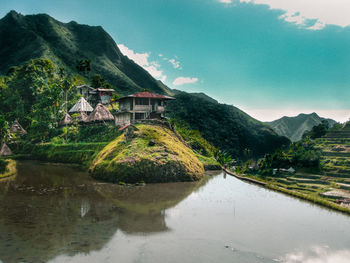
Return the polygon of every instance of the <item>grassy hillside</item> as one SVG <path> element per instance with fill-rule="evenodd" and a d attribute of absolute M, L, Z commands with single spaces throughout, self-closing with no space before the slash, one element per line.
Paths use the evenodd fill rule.
<path fill-rule="evenodd" d="M 119 182 L 135 183 L 143 181 L 148 183 L 161 182 L 188 181 L 194 181 L 198 180 L 203 176 L 204 172 L 203 164 L 198 159 L 193 151 L 188 147 L 169 129 L 163 126 L 139 124 L 131 139 L 123 134 L 110 143 L 95 157 L 90 168 L 91 174 L 95 177 L 106 181 Z"/>
<path fill-rule="evenodd" d="M 24 16 L 14 11 L 12 11 L 0 20 L 0 74 L 6 74 L 11 67 L 21 65 L 31 59 L 36 58 L 46 58 L 51 60 L 56 64 L 65 68 L 68 72 L 77 73 L 77 60 L 86 59 L 91 59 L 91 70 L 90 75 L 99 74 L 112 84 L 116 90 L 121 95 L 126 95 L 147 88 L 159 93 L 170 93 L 169 89 L 159 81 L 155 80 L 149 73 L 122 54 L 114 41 L 108 33 L 100 26 L 95 26 L 81 25 L 75 22 L 64 23 L 60 22 L 45 14 Z"/>
<path fill-rule="evenodd" d="M 41 141 L 49 139 L 50 131 L 46 131 L 48 127 L 55 127 L 58 121 L 63 117 L 62 107 L 57 115 L 54 104 L 63 105 L 61 93 L 65 88 L 60 78 L 59 67 L 64 67 L 66 72 L 74 74 L 81 73 L 76 70 L 77 60 L 88 59 L 92 60 L 90 76 L 99 74 L 114 86 L 119 95 L 126 95 L 145 88 L 157 93 L 177 94 L 177 100 L 169 103 L 170 116 L 188 123 L 192 129 L 199 130 L 211 144 L 230 153 L 236 157 L 248 157 L 264 154 L 289 143 L 287 139 L 280 137 L 267 126 L 249 116 L 235 107 L 222 104 L 202 93 L 190 94 L 169 89 L 162 83 L 154 79 L 149 73 L 122 54 L 113 40 L 101 27 L 82 25 L 75 22 L 63 23 L 45 14 L 23 16 L 11 10 L 0 22 L 0 74 L 6 74 L 14 66 L 18 66 L 17 70 L 12 70 L 8 77 L 3 79 L 3 83 L 0 82 L 5 88 L 0 89 L 0 96 L 6 103 L 0 106 L 4 113 L 5 119 L 10 122 L 19 119 L 25 129 L 31 130 L 30 123 L 34 123 L 32 119 L 39 119 L 35 123 L 40 124 Z M 57 89 L 52 96 L 53 85 L 49 86 L 42 92 L 42 87 L 37 85 L 43 78 L 45 83 L 55 84 Z M 45 105 L 45 112 L 52 111 L 55 121 L 47 114 L 34 114 L 42 109 Z M 31 90 L 34 85 L 40 96 L 34 96 Z M 71 106 L 75 92 L 71 92 L 71 97 L 67 106 Z M 54 61 L 36 59 L 28 62 L 32 58 L 45 58 Z M 50 102 L 45 102 L 43 98 L 51 98 Z M 46 116 L 45 124 L 41 121 Z M 70 74 L 66 74 L 67 80 Z M 39 130 L 36 126 L 33 130 Z"/>
<path fill-rule="evenodd" d="M 266 153 L 272 152 L 283 145 L 289 145 L 289 139 L 279 136 L 269 127 L 261 122 L 256 120 L 234 106 L 222 104 L 198 94 L 190 94 L 183 92 L 177 92 L 175 96 L 176 100 L 172 101 L 168 103 L 169 117 L 182 120 L 190 124 L 192 129 L 200 131 L 204 138 L 218 148 L 228 152 L 235 157 L 245 157 L 260 156 Z"/>
<path fill-rule="evenodd" d="M 315 113 L 310 114 L 300 114 L 295 117 L 286 117 L 286 116 L 271 122 L 266 122 L 278 135 L 284 136 L 288 138 L 294 142 L 300 140 L 305 131 L 309 131 L 315 126 L 319 124 L 324 120 L 327 120 L 330 126 L 332 126 L 337 122 L 331 119 L 327 119 L 320 117 Z"/>

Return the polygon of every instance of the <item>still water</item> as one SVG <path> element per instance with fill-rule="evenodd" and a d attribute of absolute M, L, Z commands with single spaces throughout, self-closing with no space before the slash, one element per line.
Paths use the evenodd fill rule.
<path fill-rule="evenodd" d="M 241 263 L 268 262 L 300 262 L 313 263 L 334 262 L 339 263 L 350 262 L 350 217 L 244 182 L 220 172 L 209 174 L 199 183 L 185 183 L 156 184 L 143 186 L 122 186 L 102 183 L 93 180 L 86 173 L 65 165 L 45 164 L 27 161 L 18 163 L 18 174 L 14 177 L 0 182 L 0 262 L 6 263 L 19 262 L 173 262 L 237 262 Z"/>

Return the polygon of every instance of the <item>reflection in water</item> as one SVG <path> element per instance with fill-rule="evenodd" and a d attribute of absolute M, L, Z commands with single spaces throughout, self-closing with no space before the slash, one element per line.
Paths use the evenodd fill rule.
<path fill-rule="evenodd" d="M 201 262 L 223 262 L 260 263 L 264 262 L 309 263 L 348 262 L 350 238 L 350 217 L 250 184 L 241 181 L 228 175 L 208 176 L 199 183 L 175 183 L 128 187 L 98 182 L 93 180 L 85 173 L 71 167 L 50 164 L 44 165 L 32 162 L 19 162 L 16 179 L 0 182 L 0 262 L 6 263 L 19 262 L 82 262 L 180 262 L 184 263 Z"/>
<path fill-rule="evenodd" d="M 297 251 L 292 253 L 288 253 L 281 261 L 287 263 L 350 263 L 350 250 L 345 250 L 331 251 L 328 246 L 323 247 L 319 246 L 315 246 L 307 250 L 301 251 Z"/>
<path fill-rule="evenodd" d="M 43 165 L 31 162 L 21 162 L 18 166 L 18 174 L 15 180 L 0 183 L 0 258 L 4 263 L 13 262 L 45 262 L 61 254 L 72 255 L 79 253 L 88 253 L 95 250 L 101 250 L 119 229 L 127 233 L 141 234 L 159 232 L 168 230 L 165 221 L 164 210 L 175 205 L 205 182 L 193 183 L 158 184 L 141 187 L 124 187 L 94 181 L 84 172 L 61 165 Z"/>

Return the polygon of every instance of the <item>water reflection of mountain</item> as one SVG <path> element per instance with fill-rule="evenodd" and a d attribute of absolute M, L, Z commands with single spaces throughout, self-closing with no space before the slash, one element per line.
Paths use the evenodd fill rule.
<path fill-rule="evenodd" d="M 142 187 L 125 187 L 95 182 L 85 173 L 75 169 L 61 165 L 43 165 L 32 162 L 21 162 L 18 166 L 18 175 L 13 181 L 0 182 L 0 258 L 4 263 L 24 261 L 29 262 L 44 262 L 61 254 L 72 255 L 79 253 L 88 253 L 94 250 L 101 250 L 119 229 L 128 234 L 149 234 L 169 230 L 166 225 L 164 211 L 180 202 L 206 182 L 205 180 L 197 183 L 181 183 L 149 185 Z"/>

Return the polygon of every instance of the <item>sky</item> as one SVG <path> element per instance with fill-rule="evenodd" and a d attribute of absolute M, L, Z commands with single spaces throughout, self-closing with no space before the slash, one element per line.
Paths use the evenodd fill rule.
<path fill-rule="evenodd" d="M 63 22 L 75 21 L 79 23 L 91 25 L 101 25 L 113 38 L 122 52 L 144 68 L 157 79 L 161 80 L 170 87 L 190 92 L 203 92 L 223 103 L 234 105 L 261 121 L 269 121 L 285 116 L 294 116 L 300 113 L 317 113 L 323 117 L 329 117 L 341 122 L 348 121 L 350 114 L 350 0 L 149 0 L 145 1 L 139 0 L 52 0 L 48 1 L 28 0 L 0 0 L 1 7 L 0 12 L 1 18 L 12 9 L 24 14 L 46 13 Z"/>

